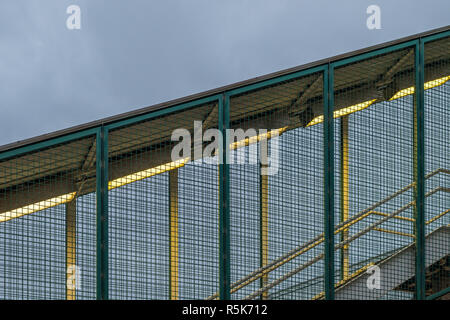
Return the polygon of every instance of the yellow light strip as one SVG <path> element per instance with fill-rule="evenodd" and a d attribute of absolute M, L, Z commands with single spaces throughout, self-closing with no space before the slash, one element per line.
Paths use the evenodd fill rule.
<path fill-rule="evenodd" d="M 32 204 L 16 209 L 2 213 L 0 215 L 0 222 L 5 222 L 9 220 L 33 213 L 39 211 L 43 210 L 62 204 L 69 202 L 72 200 L 76 193 L 77 192 L 74 192 L 59 196 L 49 199 Z"/>
<path fill-rule="evenodd" d="M 191 159 L 188 157 L 182 159 L 145 170 L 135 173 L 113 180 L 108 182 L 108 188 L 109 190 L 120 187 L 127 184 L 137 181 L 175 169 L 183 166 Z M 248 138 L 230 144 L 230 149 L 234 150 L 235 149 L 243 147 L 258 142 L 263 139 L 269 139 L 275 135 L 279 135 L 289 127 L 282 127 L 284 128 L 274 129 L 264 134 L 262 134 Z"/>
<path fill-rule="evenodd" d="M 333 112 L 333 118 L 338 118 L 355 112 L 360 111 L 368 107 L 376 101 L 376 98 L 371 100 L 360 103 L 347 107 L 337 110 Z M 321 115 L 316 117 L 307 124 L 307 127 L 317 124 L 322 123 L 324 119 L 324 115 Z"/>
<path fill-rule="evenodd" d="M 138 172 L 108 182 L 108 189 L 110 190 L 156 175 L 184 166 L 191 159 L 188 157 L 182 159 Z M 74 198 L 76 192 L 72 192 L 64 195 L 59 196 L 6 212 L 0 214 L 0 222 L 4 222 L 16 218 L 62 204 L 69 202 Z M 270 139 L 274 134 L 279 135 L 287 129 L 287 127 L 275 129 L 263 134 L 249 138 L 230 144 L 230 149 L 235 149 L 255 143 L 263 139 Z"/>
<path fill-rule="evenodd" d="M 429 81 L 425 83 L 424 84 L 424 90 L 427 90 L 441 85 L 450 80 L 450 76 L 446 76 L 441 78 Z M 390 101 L 409 95 L 414 93 L 415 91 L 415 86 L 411 86 L 413 87 L 406 88 L 399 91 L 391 98 L 388 100 Z"/>
<path fill-rule="evenodd" d="M 253 144 L 258 142 L 264 139 L 269 139 L 274 136 L 278 136 L 282 134 L 283 132 L 287 130 L 288 126 L 285 127 L 271 130 L 266 133 L 255 136 L 238 141 L 230 144 L 230 149 L 233 150 Z"/>
<path fill-rule="evenodd" d="M 108 182 L 108 188 L 109 190 L 120 187 L 124 185 L 128 184 L 156 175 L 178 168 L 183 166 L 191 159 L 187 156 L 186 158 L 180 159 L 176 161 L 168 163 L 152 168 L 135 173 L 113 180 Z"/>
<path fill-rule="evenodd" d="M 52 207 L 69 202 L 74 198 L 76 192 L 66 194 L 42 201 L 16 209 L 9 211 L 0 214 L 0 223 L 3 222 L 26 215 Z M 110 181 L 108 185 L 109 190 L 140 180 L 183 166 L 191 158 L 187 157 L 176 161 L 161 165 L 156 167 L 132 174 Z"/>
<path fill-rule="evenodd" d="M 365 109 L 376 101 L 376 99 L 371 100 L 367 101 L 361 103 L 344 108 L 337 110 L 333 112 L 333 118 L 337 118 L 346 115 Z M 441 78 L 429 81 L 424 84 L 424 91 L 441 85 L 450 80 L 450 76 L 446 76 Z M 413 86 L 408 88 L 400 90 L 391 98 L 388 100 L 390 101 L 415 93 L 415 87 Z M 317 124 L 322 123 L 324 119 L 324 115 L 321 115 L 316 117 L 307 124 L 307 127 Z"/>

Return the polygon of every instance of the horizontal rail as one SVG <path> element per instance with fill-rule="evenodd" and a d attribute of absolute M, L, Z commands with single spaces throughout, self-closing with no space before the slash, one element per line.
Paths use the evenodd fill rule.
<path fill-rule="evenodd" d="M 448 209 L 436 215 L 429 220 L 424 223 L 427 225 L 439 219 L 445 215 L 450 212 L 450 209 Z M 412 218 L 402 217 L 393 217 L 395 218 L 410 222 L 414 222 L 416 221 Z M 435 189 L 439 189 L 436 191 L 442 191 L 450 193 L 450 188 L 447 188 L 439 187 Z M 374 214 L 384 216 L 388 216 L 389 214 L 378 212 L 371 212 Z"/>
<path fill-rule="evenodd" d="M 392 218 L 394 219 L 403 220 L 405 221 L 414 222 L 416 221 L 412 218 L 400 216 L 396 217 Z M 373 211 L 372 210 L 372 214 L 382 216 L 388 216 L 389 214 L 381 212 Z"/>
<path fill-rule="evenodd" d="M 375 231 L 379 231 L 381 232 L 394 234 L 404 236 L 415 238 L 415 235 L 398 231 L 388 229 L 378 228 L 374 228 Z M 427 225 L 439 219 L 445 215 L 446 214 L 450 212 L 450 209 L 448 209 L 435 216 L 431 219 L 425 222 L 426 226 Z M 405 218 L 401 220 L 405 220 L 409 222 L 411 221 L 414 222 L 414 219 L 407 218 L 403 217 L 400 218 Z M 450 188 L 448 191 L 447 188 L 441 188 L 446 192 L 450 192 Z M 383 213 L 382 215 L 388 215 L 384 213 Z M 396 217 L 399 218 L 401 217 Z"/>
<path fill-rule="evenodd" d="M 407 233 L 393 230 L 381 228 L 375 228 L 372 230 L 377 231 L 391 234 L 398 235 L 408 237 L 414 238 L 416 237 L 412 234 Z"/>

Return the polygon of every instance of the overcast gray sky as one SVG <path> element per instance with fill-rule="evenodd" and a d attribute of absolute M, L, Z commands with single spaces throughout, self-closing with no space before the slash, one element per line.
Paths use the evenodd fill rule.
<path fill-rule="evenodd" d="M 16 0 L 0 0 L 0 69 L 1 145 L 180 97 L 357 49 L 450 24 L 450 1 L 446 0 L 270 0 Z M 369 30 L 366 26 L 366 9 L 371 3 L 381 7 L 381 30 Z M 81 30 L 69 30 L 66 26 L 67 15 L 66 8 L 73 3 L 81 8 Z"/>

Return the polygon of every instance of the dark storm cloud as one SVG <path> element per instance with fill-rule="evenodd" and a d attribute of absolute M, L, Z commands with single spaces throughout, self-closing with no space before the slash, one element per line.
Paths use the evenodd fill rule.
<path fill-rule="evenodd" d="M 446 0 L 438 1 L 368 1 L 362 0 L 320 1 L 202 0 L 156 1 L 64 0 L 5 0 L 0 2 L 0 79 L 1 131 L 0 144 L 7 143 L 209 89 L 249 78 L 449 24 L 450 3 Z M 366 27 L 366 7 L 371 4 L 380 5 L 382 12 L 382 30 L 369 31 Z M 71 3 L 81 6 L 82 29 L 70 31 L 66 27 L 66 9 Z"/>

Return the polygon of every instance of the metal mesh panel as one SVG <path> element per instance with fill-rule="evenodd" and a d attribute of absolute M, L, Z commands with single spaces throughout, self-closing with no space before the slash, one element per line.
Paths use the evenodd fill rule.
<path fill-rule="evenodd" d="M 398 192 L 413 182 L 413 126 L 414 96 L 409 91 L 404 95 L 400 91 L 414 86 L 414 48 L 408 48 L 340 67 L 335 70 L 333 118 L 335 118 L 335 213 L 335 225 L 344 225 L 335 236 L 336 299 L 398 299 L 411 298 L 411 295 L 398 289 L 400 285 L 414 275 L 415 258 L 413 244 L 413 188 L 406 188 L 402 192 Z"/>
<path fill-rule="evenodd" d="M 79 268 L 79 276 L 81 287 L 79 290 L 75 290 L 77 300 L 86 299 L 96 299 L 96 194 L 92 191 L 91 193 L 81 196 L 76 199 L 76 210 L 77 214 L 76 225 L 76 264 Z"/>
<path fill-rule="evenodd" d="M 92 215 L 95 222 L 95 209 L 90 211 L 88 198 L 95 202 L 95 170 L 91 172 L 89 153 L 96 139 L 92 137 L 50 147 L 0 161 L 0 299 L 74 299 L 76 295 L 81 298 L 95 298 L 95 280 L 90 270 L 92 266 L 90 261 L 95 261 L 95 228 L 90 228 L 88 215 Z"/>
<path fill-rule="evenodd" d="M 405 299 L 422 298 L 420 271 L 424 260 L 426 297 L 447 299 L 450 282 L 450 158 L 449 154 L 450 92 L 450 38 L 439 38 L 433 35 L 386 48 L 337 61 L 294 73 L 288 73 L 248 85 L 240 84 L 217 94 L 184 104 L 108 120 L 94 128 L 0 153 L 0 299 L 206 299 L 227 298 L 230 286 L 232 299 L 331 299 L 333 292 L 336 299 Z M 422 175 L 422 91 L 415 91 L 424 78 L 425 176 L 425 249 L 420 231 Z M 220 134 L 227 130 L 230 135 L 230 156 L 226 165 L 219 163 Z M 334 270 L 324 263 L 328 257 L 329 214 L 334 214 Z M 329 102 L 333 102 L 334 139 L 324 141 L 331 123 L 324 125 L 324 114 Z M 330 97 L 323 99 L 324 79 L 328 79 Z M 334 196 L 334 213 L 328 202 Z"/>
<path fill-rule="evenodd" d="M 192 147 L 194 140 L 189 143 L 189 149 L 182 151 L 181 160 L 172 160 L 171 155 L 175 143 L 171 141 L 172 131 L 185 128 L 190 137 L 194 137 L 194 121 L 203 121 L 203 130 L 217 125 L 217 105 L 207 105 L 141 122 L 109 131 L 109 193 L 108 197 L 109 225 L 109 296 L 113 299 L 192 299 L 205 298 L 217 290 L 217 265 L 218 259 L 217 244 L 217 186 L 218 180 L 217 165 L 203 164 L 201 156 L 196 160 Z"/>
<path fill-rule="evenodd" d="M 269 195 L 269 212 L 277 213 L 270 217 L 269 223 L 270 237 L 269 235 L 270 259 L 273 260 L 283 254 L 300 247 L 318 237 L 322 240 L 323 226 L 323 162 L 322 158 L 323 140 L 323 125 L 319 124 L 314 127 L 298 128 L 286 132 L 280 138 L 280 170 L 278 174 L 270 177 L 269 187 L 272 191 Z M 320 295 L 323 290 L 323 258 L 309 266 L 317 257 L 323 254 L 323 243 L 321 242 L 305 250 L 299 250 L 300 255 L 271 274 L 270 280 L 278 279 L 293 271 L 294 275 L 274 288 L 269 297 L 279 299 L 311 299 Z M 305 268 L 296 272 L 300 267 Z"/>
<path fill-rule="evenodd" d="M 426 172 L 438 172 L 426 181 L 426 191 L 434 193 L 425 200 L 425 228 L 427 236 L 425 244 L 426 286 L 426 294 L 430 296 L 450 287 L 450 232 L 449 228 L 450 220 L 450 150 L 449 146 L 450 136 L 449 126 L 450 120 L 450 38 L 446 38 L 425 44 L 425 142 L 426 146 L 425 153 L 425 160 Z M 414 290 L 414 282 L 409 284 L 410 290 Z M 448 294 L 441 299 L 449 299 Z"/>
<path fill-rule="evenodd" d="M 260 229 L 260 205 L 259 201 L 260 189 L 259 169 L 258 165 L 240 164 L 230 165 L 230 198 L 231 250 L 231 282 L 233 283 L 237 281 L 242 277 L 256 270 L 260 267 L 261 256 Z M 257 289 L 260 281 L 256 281 L 246 287 L 232 294 L 232 299 L 240 299 Z M 250 151 L 248 147 L 243 147 L 243 150 L 238 150 L 240 158 L 254 156 L 255 150 Z"/>
<path fill-rule="evenodd" d="M 232 294 L 232 298 L 283 299 L 305 299 L 312 298 L 323 290 L 323 262 L 308 264 L 313 258 L 322 253 L 323 248 L 320 243 L 307 250 L 302 250 L 302 246 L 315 237 L 319 236 L 323 230 L 323 201 L 322 124 L 306 128 L 312 107 L 321 106 L 323 86 L 323 79 L 321 73 L 279 83 L 268 88 L 239 95 L 231 98 L 230 116 L 231 128 L 247 130 L 247 137 L 235 137 L 234 144 L 248 140 L 247 146 L 235 149 L 233 161 L 230 165 L 231 237 L 231 273 L 233 285 L 259 269 L 259 273 L 252 277 L 250 283 Z"/>
<path fill-rule="evenodd" d="M 178 195 L 179 215 L 178 225 L 179 229 L 179 299 L 204 299 L 218 291 L 219 249 L 218 230 L 218 168 L 216 164 L 208 164 L 196 162 L 189 163 L 179 170 L 179 191 Z"/>

